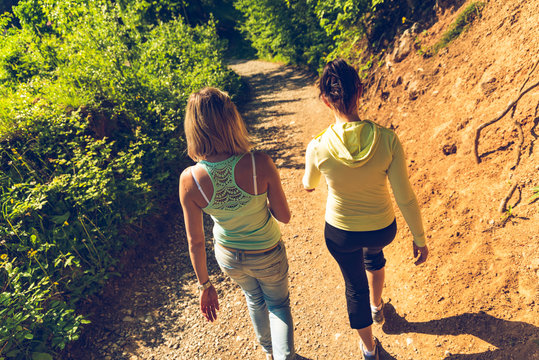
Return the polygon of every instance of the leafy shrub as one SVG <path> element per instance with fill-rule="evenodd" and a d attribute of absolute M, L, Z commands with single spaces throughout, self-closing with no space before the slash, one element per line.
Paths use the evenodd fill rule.
<path fill-rule="evenodd" d="M 388 44 L 403 25 L 400 19 L 408 17 L 410 22 L 426 17 L 432 16 L 434 1 L 409 0 L 405 2 L 397 0 L 235 0 L 235 6 L 245 15 L 240 27 L 257 50 L 260 57 L 274 59 L 294 64 L 305 65 L 312 69 L 320 69 L 328 61 L 340 57 L 346 58 L 364 68 L 361 63 L 370 59 L 372 55 Z"/>
<path fill-rule="evenodd" d="M 148 218 L 158 213 L 161 205 L 176 192 L 178 175 L 185 163 L 182 131 L 183 110 L 188 95 L 203 86 L 218 86 L 237 96 L 242 88 L 238 76 L 226 68 L 223 62 L 223 45 L 217 38 L 214 22 L 193 28 L 180 19 L 148 27 L 133 15 L 133 7 L 122 7 L 107 1 L 83 2 L 57 2 L 50 0 L 27 0 L 19 2 L 22 28 L 10 28 L 0 38 L 0 43 L 8 49 L 0 59 L 0 201 L 2 213 L 0 227 L 0 358 L 27 359 L 51 359 L 51 355 L 79 336 L 80 328 L 87 321 L 76 310 L 80 301 L 99 291 L 108 278 L 115 275 L 120 251 L 133 243 Z M 48 22 L 33 15 L 44 13 Z M 45 26 L 48 31 L 41 32 L 39 26 Z"/>
<path fill-rule="evenodd" d="M 458 37 L 463 32 L 464 32 L 475 19 L 481 16 L 481 12 L 485 5 L 485 2 L 472 2 L 465 8 L 463 12 L 459 14 L 455 21 L 451 24 L 449 30 L 443 34 L 440 40 L 432 47 L 428 53 L 428 55 L 432 55 L 437 53 L 441 49 L 445 47 L 452 41 Z"/>
<path fill-rule="evenodd" d="M 16 33 L 9 32 L 11 34 L 0 39 L 0 44 L 2 51 L 0 54 L 0 81 L 7 85 L 15 86 L 19 83 L 24 82 L 41 73 L 49 71 L 53 68 L 52 59 L 55 51 L 51 51 L 49 58 L 44 58 L 39 48 L 40 45 L 45 46 L 44 44 L 36 44 L 34 36 L 29 32 L 25 31 L 21 31 Z"/>
<path fill-rule="evenodd" d="M 327 51 L 329 44 L 328 38 L 319 23 L 314 12 L 314 4 L 308 0 L 236 0 L 235 7 L 242 12 L 243 18 L 240 27 L 247 38 L 251 41 L 252 45 L 257 51 L 259 57 L 273 59 L 299 65 L 305 65 L 312 69 L 317 69 L 323 61 L 323 53 Z"/>
<path fill-rule="evenodd" d="M 114 256 L 123 245 L 118 237 L 121 223 L 129 224 L 136 215 L 145 213 L 146 204 L 144 197 L 148 196 L 150 186 L 140 180 L 141 167 L 136 160 L 140 155 L 134 146 L 112 158 L 112 142 L 94 139 L 87 134 L 87 123 L 76 120 L 79 116 L 74 116 L 35 119 L 32 129 L 23 137 L 4 143 L 1 160 L 2 166 L 0 181 L 2 192 L 2 213 L 4 221 L 0 225 L 0 233 L 3 240 L 0 250 L 4 257 L 0 273 L 6 284 L 0 295 L 0 342 L 7 357 L 28 358 L 31 353 L 46 351 L 45 345 L 61 349 L 67 342 L 77 338 L 79 326 L 84 322 L 82 316 L 75 314 L 74 306 L 78 300 L 95 292 L 109 276 L 116 261 Z M 125 172 L 131 174 L 124 179 L 119 176 Z"/>
<path fill-rule="evenodd" d="M 87 14 L 89 5 L 93 3 L 91 0 L 70 0 L 66 1 L 50 0 L 19 0 L 13 8 L 13 12 L 22 27 L 33 32 L 40 35 L 49 34 L 59 34 L 64 35 L 71 31 L 77 23 L 76 19 Z M 94 5 L 106 7 L 108 2 L 97 0 Z"/>

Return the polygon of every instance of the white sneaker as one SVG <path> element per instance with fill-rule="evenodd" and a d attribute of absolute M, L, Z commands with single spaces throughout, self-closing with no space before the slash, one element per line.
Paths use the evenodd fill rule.
<path fill-rule="evenodd" d="M 365 354 L 365 350 L 363 342 L 360 342 L 360 347 L 362 351 L 364 360 L 379 360 L 379 353 L 378 349 L 379 343 L 378 339 L 375 337 L 373 337 L 374 343 L 374 349 L 375 353 L 373 355 L 369 355 Z"/>
<path fill-rule="evenodd" d="M 371 312 L 374 324 L 381 325 L 385 322 L 384 312 L 384 308 L 385 304 L 383 300 L 382 298 L 380 309 L 376 309 L 376 310 L 371 307 Z"/>

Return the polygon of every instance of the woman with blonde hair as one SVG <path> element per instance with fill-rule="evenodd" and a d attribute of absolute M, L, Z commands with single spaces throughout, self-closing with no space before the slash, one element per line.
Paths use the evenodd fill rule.
<path fill-rule="evenodd" d="M 388 179 L 399 207 L 413 235 L 413 251 L 416 265 L 423 263 L 428 254 L 419 206 L 408 179 L 403 148 L 395 133 L 371 121 L 361 120 L 358 114 L 358 100 L 363 88 L 356 70 L 340 58 L 326 64 L 319 82 L 320 96 L 335 116 L 335 122 L 309 143 L 306 154 L 306 171 L 302 182 L 307 191 L 313 191 L 323 173 L 328 185 L 328 195 L 325 218 L 325 238 L 328 249 L 339 265 L 345 281 L 347 306 L 350 324 L 358 333 L 362 341 L 361 345 L 365 359 L 378 360 L 377 342 L 372 333 L 372 323 L 382 324 L 384 320 L 382 294 L 384 282 L 386 261 L 382 249 L 394 240 L 396 233 L 396 221 L 387 185 Z"/>
<path fill-rule="evenodd" d="M 227 94 L 215 88 L 205 88 L 189 96 L 184 125 L 188 154 L 197 164 L 184 170 L 180 178 L 180 200 L 182 205 L 191 261 L 199 283 L 201 311 L 208 321 L 215 321 L 219 307 L 217 292 L 210 280 L 207 269 L 203 220 L 203 212 L 209 214 L 214 222 L 213 232 L 216 258 L 221 269 L 239 284 L 244 293 L 256 336 L 268 359 L 291 359 L 295 357 L 293 338 L 293 325 L 290 307 L 288 283 L 288 260 L 277 221 L 288 223 L 291 215 L 276 166 L 268 155 L 258 152 L 251 152 L 252 146 L 243 121 L 235 106 Z"/>

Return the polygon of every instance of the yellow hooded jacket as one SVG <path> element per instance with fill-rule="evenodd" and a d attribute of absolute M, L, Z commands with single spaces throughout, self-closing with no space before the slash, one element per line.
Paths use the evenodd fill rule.
<path fill-rule="evenodd" d="M 306 189 L 313 189 L 318 185 L 321 175 L 325 176 L 328 186 L 328 195 L 325 219 L 327 223 L 342 230 L 353 231 L 370 231 L 382 229 L 390 225 L 395 217 L 391 202 L 386 179 L 389 179 L 396 201 L 412 233 L 415 244 L 421 247 L 425 245 L 425 236 L 418 202 L 409 182 L 403 148 L 396 134 L 391 130 L 369 121 L 359 121 L 340 124 L 333 124 L 309 143 L 306 154 L 306 170 L 303 179 L 303 184 Z"/>

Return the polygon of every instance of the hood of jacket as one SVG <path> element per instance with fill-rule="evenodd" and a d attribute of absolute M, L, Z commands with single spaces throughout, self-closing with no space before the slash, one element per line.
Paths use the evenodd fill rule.
<path fill-rule="evenodd" d="M 367 120 L 362 121 L 334 124 L 329 127 L 322 135 L 325 139 L 325 143 L 330 153 L 333 157 L 349 167 L 359 167 L 365 164 L 373 155 L 379 143 L 380 129 L 375 123 Z"/>

